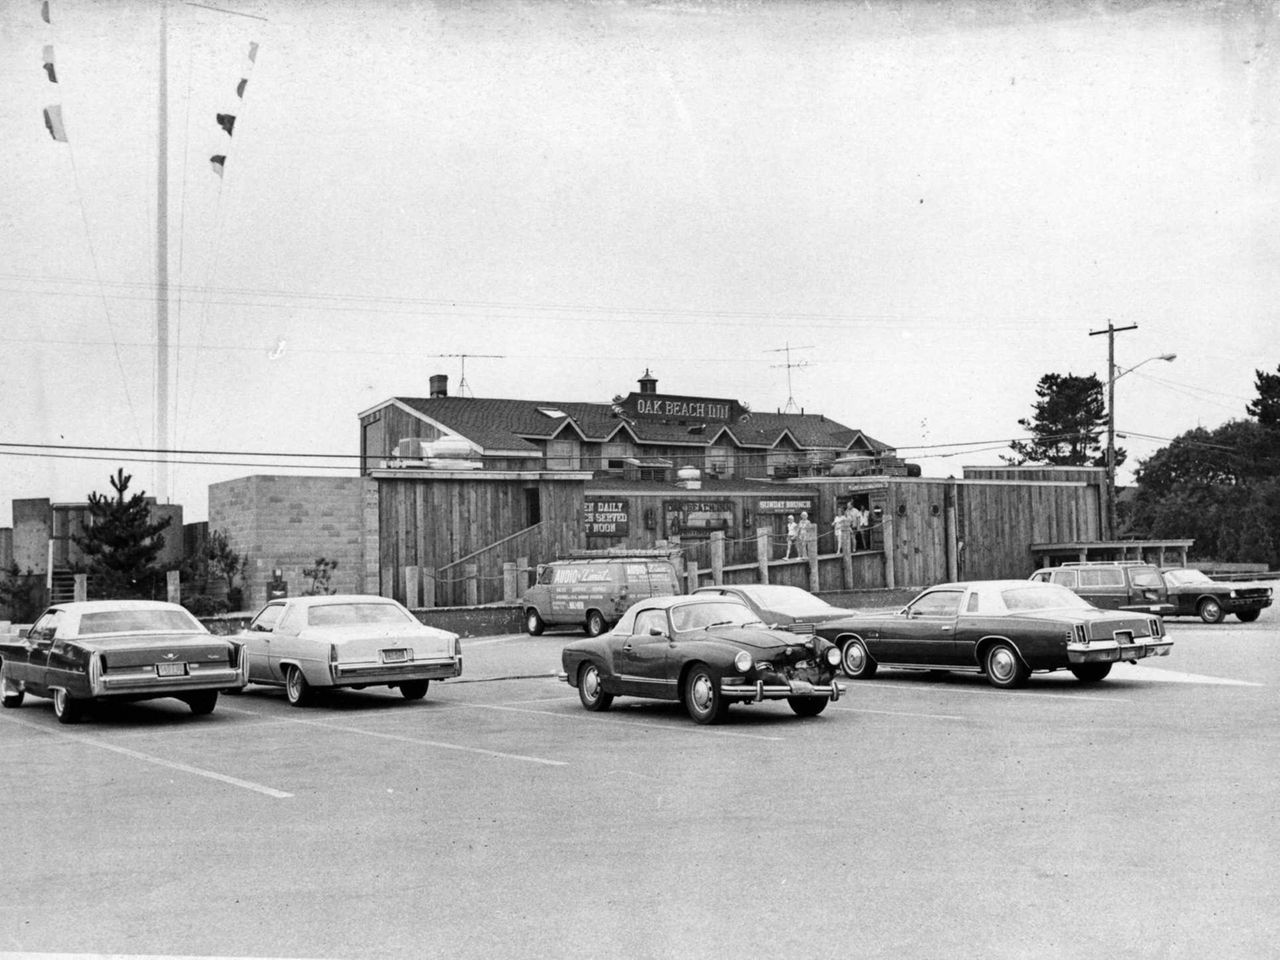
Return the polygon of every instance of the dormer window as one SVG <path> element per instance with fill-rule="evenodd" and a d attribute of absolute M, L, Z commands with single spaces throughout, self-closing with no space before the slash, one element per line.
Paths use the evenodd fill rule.
<path fill-rule="evenodd" d="M 567 414 L 557 408 L 551 407 L 537 407 L 538 411 L 549 418 L 556 419 L 563 419 L 567 417 Z"/>

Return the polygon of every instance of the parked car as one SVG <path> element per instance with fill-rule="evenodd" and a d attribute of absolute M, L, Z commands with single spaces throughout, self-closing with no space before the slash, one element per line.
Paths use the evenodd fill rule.
<path fill-rule="evenodd" d="M 95 702 L 176 698 L 185 702 L 196 715 L 214 711 L 220 690 L 245 686 L 247 661 L 241 643 L 231 638 L 213 636 L 194 616 L 177 604 L 143 600 L 107 600 L 63 603 L 48 608 L 21 635 L 0 637 L 0 701 L 6 709 L 20 707 L 27 693 L 52 699 L 55 716 L 64 725 L 80 721 L 88 704 Z"/>
<path fill-rule="evenodd" d="M 768 626 L 804 631 L 816 623 L 857 614 L 858 610 L 835 607 L 806 590 L 793 586 L 770 584 L 743 584 L 701 587 L 693 595 L 716 595 L 736 597 L 741 600 Z"/>
<path fill-rule="evenodd" d="M 1004 688 L 1021 686 L 1032 672 L 1068 669 L 1081 681 L 1095 682 L 1107 677 L 1113 663 L 1167 655 L 1172 645 L 1158 616 L 1100 610 L 1066 588 L 1057 585 L 1016 580 L 992 580 L 942 584 L 924 591 L 897 613 L 860 615 L 819 625 L 818 635 L 840 646 L 843 671 L 854 679 L 870 679 L 881 665 L 985 674 L 992 685 Z"/>
<path fill-rule="evenodd" d="M 1199 616 L 1205 623 L 1219 623 L 1229 614 L 1235 614 L 1241 622 L 1257 621 L 1261 611 L 1272 604 L 1272 588 L 1256 583 L 1215 581 L 1199 569 L 1178 568 L 1163 570 L 1169 598 L 1175 607 L 1174 616 Z"/>
<path fill-rule="evenodd" d="M 598 636 L 618 620 L 631 604 L 652 596 L 673 595 L 679 592 L 677 575 L 673 563 L 664 557 L 628 556 L 609 556 L 555 561 L 538 567 L 536 584 L 520 598 L 527 633 L 539 636 L 547 625 L 581 625 L 588 636 Z"/>
<path fill-rule="evenodd" d="M 1093 605 L 1100 608 L 1168 615 L 1174 613 L 1174 606 L 1169 601 L 1168 592 L 1159 569 L 1150 563 L 1134 561 L 1093 561 L 1066 563 L 1059 567 L 1045 568 L 1035 571 L 1029 578 L 1034 581 L 1057 584 L 1073 591 Z"/>
<path fill-rule="evenodd" d="M 690 717 L 700 725 L 723 722 L 730 704 L 785 699 L 797 716 L 815 716 L 840 697 L 841 687 L 835 678 L 839 663 L 839 649 L 817 636 L 801 638 L 790 632 L 770 629 L 738 598 L 695 595 L 650 598 L 629 607 L 611 633 L 572 643 L 563 648 L 561 678 L 577 689 L 583 706 L 590 711 L 608 710 L 615 696 L 623 695 L 682 701 Z"/>
<path fill-rule="evenodd" d="M 430 680 L 458 677 L 462 670 L 462 654 L 458 634 L 425 625 L 394 599 L 368 595 L 302 596 L 268 602 L 240 635 L 247 647 L 249 683 L 283 686 L 290 705 L 303 706 L 311 702 L 317 689 L 349 688 L 362 689 L 371 686 L 398 688 L 405 699 L 416 700 L 426 696 Z"/>

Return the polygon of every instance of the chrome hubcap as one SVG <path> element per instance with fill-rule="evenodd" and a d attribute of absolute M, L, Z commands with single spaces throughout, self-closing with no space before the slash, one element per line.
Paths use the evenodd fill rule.
<path fill-rule="evenodd" d="M 1012 653 L 1006 648 L 1000 648 L 992 654 L 989 660 L 989 669 L 993 676 L 1002 681 L 1008 680 L 1014 673 L 1014 662 Z"/>
<path fill-rule="evenodd" d="M 589 668 L 584 674 L 582 681 L 582 689 L 587 698 L 593 701 L 597 699 L 599 692 L 599 677 L 598 672 L 593 668 Z"/>
<path fill-rule="evenodd" d="M 859 671 L 863 667 L 864 657 L 861 645 L 856 642 L 851 642 L 845 647 L 844 656 L 844 663 L 847 671 L 851 673 Z"/>
<path fill-rule="evenodd" d="M 696 708 L 700 711 L 705 711 L 710 709 L 713 697 L 713 690 L 710 678 L 704 674 L 700 674 L 695 679 L 692 686 L 692 698 Z"/>

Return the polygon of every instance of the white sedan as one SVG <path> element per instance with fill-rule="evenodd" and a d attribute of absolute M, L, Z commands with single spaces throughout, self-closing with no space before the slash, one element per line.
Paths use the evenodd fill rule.
<path fill-rule="evenodd" d="M 459 635 L 422 624 L 413 614 L 393 599 L 368 595 L 330 595 L 274 600 L 263 607 L 240 635 L 249 653 L 249 683 L 283 686 L 290 704 L 301 707 L 311 701 L 317 688 L 385 686 L 398 689 L 406 699 L 421 699 L 427 692 L 430 680 L 460 676 L 463 667 Z"/>

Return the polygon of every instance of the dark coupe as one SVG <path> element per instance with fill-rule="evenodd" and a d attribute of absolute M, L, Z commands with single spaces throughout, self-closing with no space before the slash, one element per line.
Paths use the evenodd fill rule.
<path fill-rule="evenodd" d="M 171 697 L 184 701 L 196 715 L 213 712 L 220 690 L 243 688 L 247 680 L 247 659 L 239 642 L 210 634 L 189 612 L 177 604 L 140 600 L 70 602 L 48 608 L 23 635 L 0 638 L 0 691 L 4 708 L 20 707 L 26 693 L 51 698 L 57 719 L 64 724 L 78 722 L 86 705 L 97 700 L 140 700 Z"/>
<path fill-rule="evenodd" d="M 1179 568 L 1162 571 L 1170 601 L 1175 607 L 1175 616 L 1199 616 L 1205 623 L 1220 623 L 1228 613 L 1235 614 L 1242 623 L 1257 621 L 1261 611 L 1272 604 L 1272 588 L 1258 583 L 1214 581 L 1201 570 Z"/>
<path fill-rule="evenodd" d="M 703 725 L 723 722 L 730 704 L 786 699 L 796 715 L 814 717 L 840 696 L 841 686 L 835 679 L 840 660 L 838 648 L 815 635 L 800 637 L 792 632 L 768 629 L 744 603 L 732 597 L 697 595 L 656 597 L 632 605 L 609 634 L 568 644 L 562 652 L 563 679 L 578 690 L 583 707 L 594 712 L 608 709 L 616 695 L 627 695 L 683 702 L 692 720 Z"/>
<path fill-rule="evenodd" d="M 925 590 L 898 613 L 856 616 L 818 626 L 819 635 L 840 646 L 844 673 L 855 679 L 871 678 L 880 665 L 985 674 L 992 685 L 1006 689 L 1023 685 L 1030 673 L 1069 669 L 1080 681 L 1095 682 L 1107 677 L 1113 663 L 1167 655 L 1172 645 L 1158 616 L 1097 609 L 1063 586 L 1020 580 L 947 583 Z"/>

